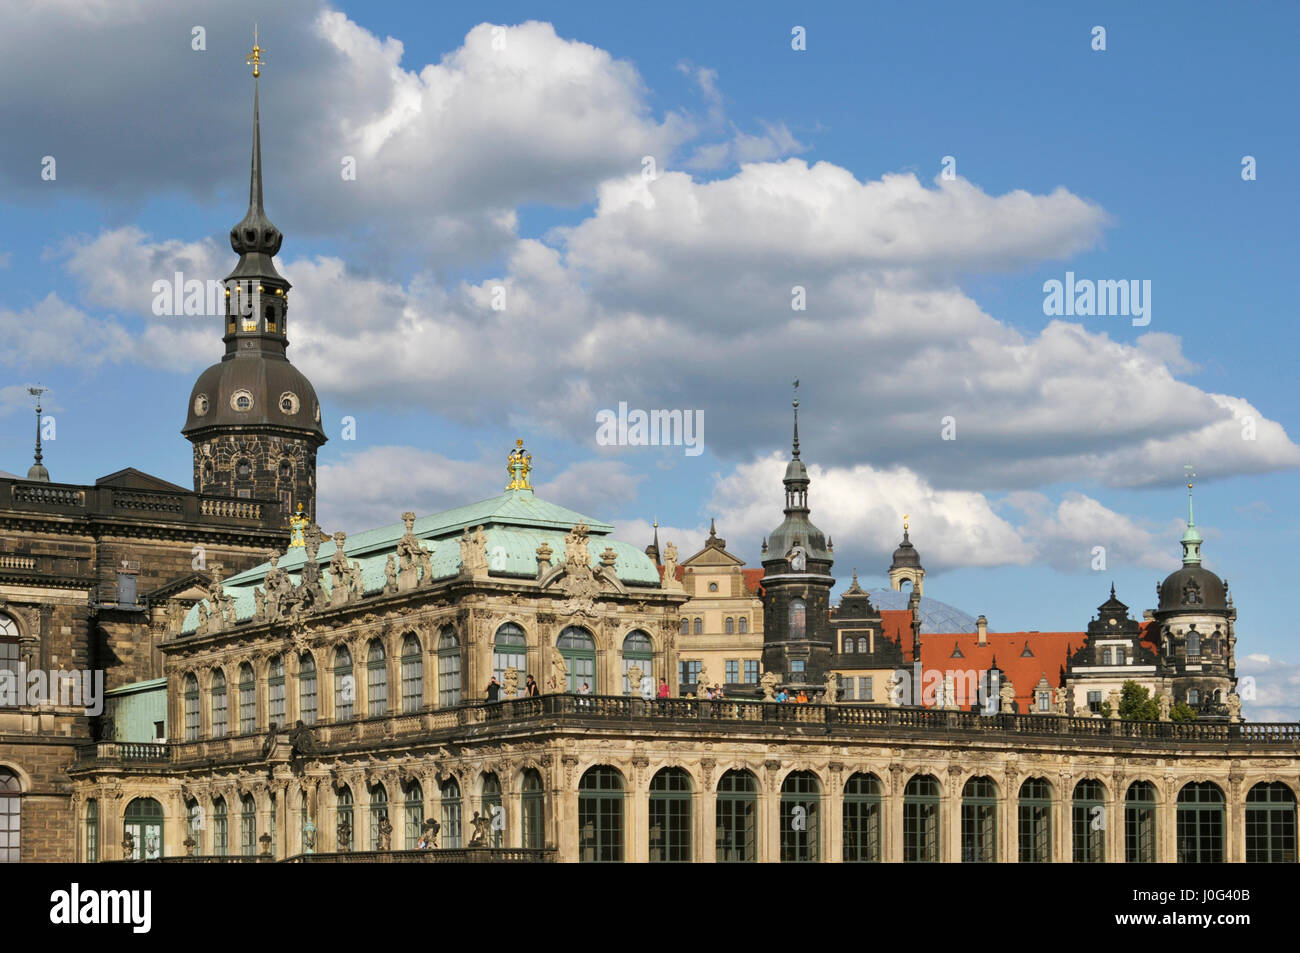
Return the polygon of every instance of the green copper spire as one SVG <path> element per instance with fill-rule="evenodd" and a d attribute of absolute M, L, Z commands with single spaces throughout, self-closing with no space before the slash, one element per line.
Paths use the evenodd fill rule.
<path fill-rule="evenodd" d="M 1188 511 L 1187 528 L 1181 540 L 1181 544 L 1183 548 L 1183 565 L 1201 565 L 1201 550 L 1202 538 L 1195 526 L 1194 519 L 1192 490 L 1193 484 L 1191 477 L 1196 476 L 1191 465 L 1186 468 L 1189 478 L 1188 485 Z"/>

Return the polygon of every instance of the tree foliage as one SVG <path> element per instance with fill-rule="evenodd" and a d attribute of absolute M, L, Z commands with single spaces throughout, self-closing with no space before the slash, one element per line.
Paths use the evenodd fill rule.
<path fill-rule="evenodd" d="M 1138 721 L 1159 721 L 1159 706 L 1157 700 L 1152 697 L 1148 689 L 1140 685 L 1136 681 L 1128 680 L 1122 686 L 1119 707 L 1119 718 L 1123 720 Z"/>

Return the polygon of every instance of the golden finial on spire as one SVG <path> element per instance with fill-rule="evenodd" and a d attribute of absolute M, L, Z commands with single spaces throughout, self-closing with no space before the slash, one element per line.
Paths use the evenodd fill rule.
<path fill-rule="evenodd" d="M 258 28 L 255 23 L 255 42 L 252 51 L 246 58 L 246 65 L 253 65 L 253 76 L 256 78 L 260 76 L 260 66 L 263 62 L 262 55 L 265 51 L 259 46 L 258 35 Z"/>
<path fill-rule="evenodd" d="M 905 534 L 908 530 L 908 521 L 909 517 L 908 514 L 903 514 L 903 523 Z"/>
<path fill-rule="evenodd" d="M 529 474 L 531 470 L 531 455 L 524 448 L 522 439 L 517 439 L 515 449 L 508 455 L 508 471 L 510 475 L 510 481 L 507 486 L 506 490 L 532 490 L 529 480 Z"/>

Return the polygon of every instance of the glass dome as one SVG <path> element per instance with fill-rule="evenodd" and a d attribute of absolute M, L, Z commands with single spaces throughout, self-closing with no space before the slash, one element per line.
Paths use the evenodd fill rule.
<path fill-rule="evenodd" d="M 922 633 L 976 632 L 976 621 L 974 617 L 957 608 L 935 599 L 921 596 L 919 611 Z M 910 588 L 899 591 L 883 588 L 873 588 L 868 591 L 872 603 L 877 609 L 892 610 L 905 610 L 908 606 Z"/>

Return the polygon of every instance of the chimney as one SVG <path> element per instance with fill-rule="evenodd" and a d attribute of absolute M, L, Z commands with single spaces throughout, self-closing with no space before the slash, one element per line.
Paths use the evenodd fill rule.
<path fill-rule="evenodd" d="M 978 638 L 978 645 L 983 646 L 987 644 L 987 618 L 982 614 L 976 619 Z"/>

